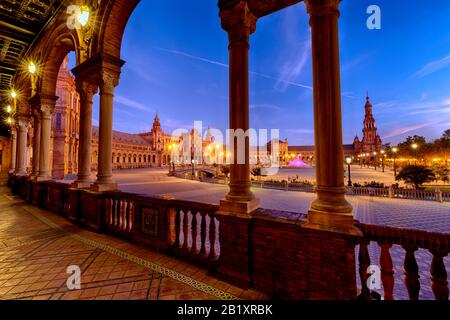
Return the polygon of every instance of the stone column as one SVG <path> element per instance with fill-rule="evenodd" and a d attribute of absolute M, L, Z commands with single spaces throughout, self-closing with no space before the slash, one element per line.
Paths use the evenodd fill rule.
<path fill-rule="evenodd" d="M 49 101 L 40 103 L 41 123 L 40 155 L 39 164 L 39 171 L 37 181 L 44 181 L 51 180 L 50 172 L 49 168 L 50 152 L 51 126 L 52 115 L 54 111 L 55 107 L 56 99 L 51 102 Z"/>
<path fill-rule="evenodd" d="M 91 186 L 91 163 L 92 131 L 92 113 L 93 97 L 97 90 L 97 86 L 81 80 L 76 80 L 77 91 L 80 96 L 80 110 L 79 133 L 78 171 L 78 177 L 74 184 L 74 187 L 81 188 L 86 188 Z M 76 156 L 75 145 L 73 149 L 74 156 Z"/>
<path fill-rule="evenodd" d="M 28 128 L 30 119 L 26 116 L 20 115 L 17 120 L 17 133 L 18 131 L 17 140 L 17 152 L 16 167 L 15 174 L 18 176 L 23 176 L 27 175 L 27 161 L 26 157 L 27 151 L 27 146 Z"/>
<path fill-rule="evenodd" d="M 93 186 L 93 190 L 99 192 L 115 190 L 117 189 L 117 184 L 112 179 L 112 131 L 113 113 L 114 89 L 118 84 L 118 75 L 103 70 L 101 73 L 101 77 L 99 85 L 100 91 L 100 116 L 99 135 L 98 170 L 97 179 Z"/>
<path fill-rule="evenodd" d="M 10 173 L 15 173 L 16 165 L 17 145 L 17 129 L 14 127 L 12 127 L 11 130 L 11 156 L 10 169 Z"/>
<path fill-rule="evenodd" d="M 248 7 L 247 2 L 242 1 L 233 8 L 220 13 L 222 28 L 228 32 L 229 44 L 229 93 L 230 103 L 229 107 L 230 123 L 230 129 L 235 130 L 242 129 L 245 133 L 249 128 L 249 79 L 248 62 L 249 40 L 250 35 L 256 30 L 257 17 L 252 14 Z M 245 137 L 245 150 L 238 150 L 237 143 L 234 143 L 234 148 L 231 152 L 233 158 L 230 168 L 230 190 L 225 199 L 221 201 L 221 211 L 239 214 L 247 214 L 258 208 L 259 204 L 259 200 L 255 198 L 251 190 L 249 151 L 249 137 Z M 238 152 L 245 152 L 245 164 L 239 164 L 238 162 Z"/>
<path fill-rule="evenodd" d="M 39 172 L 40 150 L 41 127 L 41 121 L 40 112 L 34 108 L 33 112 L 34 126 L 33 124 L 34 129 L 33 142 L 33 156 L 32 171 L 31 178 L 35 178 L 37 177 Z"/>
<path fill-rule="evenodd" d="M 338 7 L 340 0 L 305 0 L 310 18 L 310 22 L 312 41 L 313 75 L 314 110 L 315 144 L 316 162 L 317 198 L 312 204 L 308 216 L 308 225 L 313 228 L 338 230 L 347 233 L 360 234 L 354 224 L 351 205 L 345 200 L 345 193 L 343 168 L 344 160 L 342 141 L 342 124 L 340 74 L 338 28 L 338 20 L 340 13 Z"/>

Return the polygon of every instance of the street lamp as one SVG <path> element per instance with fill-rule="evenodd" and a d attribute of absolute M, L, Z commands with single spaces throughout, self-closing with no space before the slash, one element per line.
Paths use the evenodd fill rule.
<path fill-rule="evenodd" d="M 374 169 L 377 170 L 377 160 L 376 155 L 377 157 L 377 152 L 373 152 L 374 160 Z"/>
<path fill-rule="evenodd" d="M 414 160 L 414 165 L 416 165 L 416 150 L 418 149 L 418 145 L 417 143 L 413 143 L 411 146 L 412 150 L 413 148 Z"/>
<path fill-rule="evenodd" d="M 194 168 L 195 161 L 193 158 L 191 161 L 192 174 L 191 172 L 192 178 L 194 178 L 195 174 L 195 166 Z"/>
<path fill-rule="evenodd" d="M 15 89 L 11 90 L 10 94 L 13 101 L 13 106 L 12 108 L 14 111 L 17 110 L 17 94 L 15 90 L 13 90 Z"/>
<path fill-rule="evenodd" d="M 83 26 L 83 27 L 87 25 L 88 21 L 89 21 L 90 11 L 88 6 L 82 6 L 80 10 L 80 14 L 78 18 L 79 23 Z"/>
<path fill-rule="evenodd" d="M 36 93 L 36 79 L 35 75 L 37 70 L 36 64 L 35 66 L 34 62 L 30 62 L 28 66 L 28 72 L 30 73 L 31 81 L 31 89 L 32 91 L 31 96 L 34 96 Z"/>
<path fill-rule="evenodd" d="M 352 158 L 350 157 L 346 157 L 346 162 L 348 166 L 348 186 L 351 187 L 352 187 L 351 174 L 351 169 L 350 165 L 352 164 Z"/>
<path fill-rule="evenodd" d="M 382 169 L 383 174 L 385 171 L 385 166 L 384 161 L 385 153 L 387 153 L 383 150 L 381 150 L 381 153 L 382 157 L 381 155 Z"/>
<path fill-rule="evenodd" d="M 399 148 L 395 147 L 393 149 L 392 147 L 393 157 L 394 164 L 393 162 L 394 170 L 394 175 L 396 178 L 397 174 L 396 161 L 396 155 L 398 151 L 398 149 Z"/>

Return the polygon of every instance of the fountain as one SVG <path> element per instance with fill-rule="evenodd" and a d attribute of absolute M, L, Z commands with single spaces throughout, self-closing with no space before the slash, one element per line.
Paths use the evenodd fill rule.
<path fill-rule="evenodd" d="M 298 156 L 298 157 L 291 161 L 288 165 L 288 167 L 299 168 L 309 168 L 311 167 L 300 159 L 300 156 Z"/>

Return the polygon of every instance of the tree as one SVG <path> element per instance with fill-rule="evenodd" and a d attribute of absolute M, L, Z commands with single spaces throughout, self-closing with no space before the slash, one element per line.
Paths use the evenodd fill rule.
<path fill-rule="evenodd" d="M 405 167 L 404 167 L 396 177 L 396 181 L 404 181 L 408 184 L 414 185 L 415 189 L 419 189 L 424 183 L 435 181 L 436 177 L 432 170 L 426 166 L 414 165 L 410 165 Z"/>
<path fill-rule="evenodd" d="M 432 168 L 434 175 L 435 173 L 436 181 L 438 181 L 439 180 L 447 184 L 450 179 L 450 170 L 444 165 L 434 165 Z"/>
<path fill-rule="evenodd" d="M 227 165 L 224 165 L 221 167 L 221 171 L 227 178 L 230 172 L 230 167 Z"/>
<path fill-rule="evenodd" d="M 256 177 L 257 177 L 258 181 L 259 181 L 262 174 L 261 169 L 260 167 L 255 167 L 251 170 L 251 174 Z"/>
<path fill-rule="evenodd" d="M 450 129 L 447 129 L 443 134 L 442 139 L 446 140 L 450 140 Z"/>

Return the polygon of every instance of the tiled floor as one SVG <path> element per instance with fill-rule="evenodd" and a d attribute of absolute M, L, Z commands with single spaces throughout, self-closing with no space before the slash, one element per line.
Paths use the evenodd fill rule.
<path fill-rule="evenodd" d="M 143 299 L 159 300 L 172 299 L 265 299 L 265 295 L 249 290 L 243 290 L 220 281 L 206 274 L 205 270 L 197 268 L 173 258 L 109 236 L 97 234 L 75 227 L 62 218 L 26 204 L 17 198 L 0 192 L 0 299 L 29 299 L 56 300 L 89 299 Z M 68 278 L 72 275 L 66 272 L 69 266 L 78 266 L 81 271 L 81 290 L 69 290 L 67 286 Z"/>

